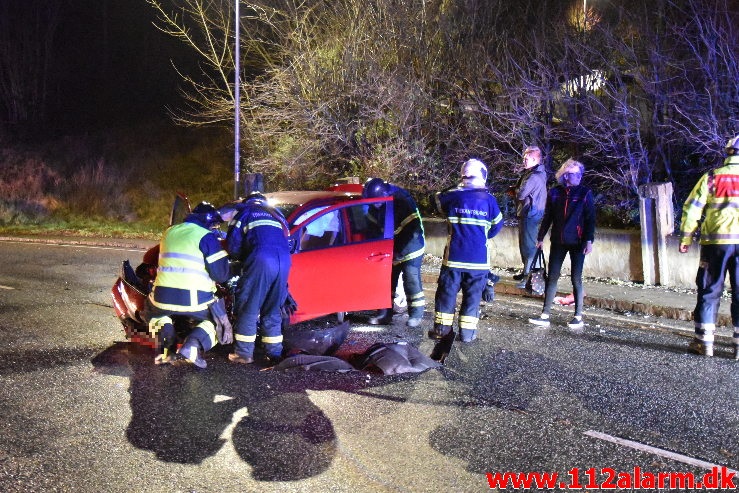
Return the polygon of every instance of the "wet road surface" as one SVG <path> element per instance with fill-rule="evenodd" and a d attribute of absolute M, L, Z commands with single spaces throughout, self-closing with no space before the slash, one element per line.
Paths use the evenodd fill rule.
<path fill-rule="evenodd" d="M 506 296 L 483 306 L 479 340 L 467 345 L 456 342 L 443 369 L 391 377 L 360 371 L 343 374 L 274 371 L 228 364 L 223 349 L 210 352 L 206 371 L 177 367 L 154 367 L 150 350 L 125 342 L 108 294 L 122 259 L 140 259 L 141 251 L 0 243 L 3 266 L 0 270 L 0 418 L 0 490 L 5 491 L 412 491 L 489 491 L 487 472 L 559 472 L 559 481 L 570 481 L 574 471 L 585 484 L 587 468 L 595 468 L 597 483 L 607 479 L 600 468 L 631 472 L 637 466 L 651 473 L 680 471 L 703 475 L 712 463 L 739 470 L 739 365 L 728 358 L 730 347 L 722 340 L 713 359 L 684 354 L 690 327 L 685 323 L 588 310 L 585 329 L 574 333 L 564 325 L 572 317 L 570 308 L 555 309 L 550 329 L 533 329 L 525 320 L 539 312 L 539 300 Z M 406 329 L 403 315 L 396 316 L 393 326 L 366 326 L 366 314 L 352 315 L 352 331 L 340 355 L 359 354 L 373 343 L 406 340 L 428 355 L 435 344 L 424 336 L 433 319 L 429 305 L 421 328 Z M 426 299 L 433 300 L 432 285 Z"/>

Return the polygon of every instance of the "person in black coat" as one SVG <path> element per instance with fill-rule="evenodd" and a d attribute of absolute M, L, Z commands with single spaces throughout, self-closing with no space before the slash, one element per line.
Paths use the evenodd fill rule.
<path fill-rule="evenodd" d="M 584 164 L 569 158 L 555 174 L 559 184 L 548 192 L 544 216 L 537 235 L 537 248 L 542 248 L 544 238 L 551 227 L 548 273 L 545 290 L 545 298 L 542 312 L 539 317 L 529 319 L 530 323 L 547 328 L 550 324 L 549 317 L 564 259 L 569 253 L 571 265 L 571 277 L 575 302 L 575 316 L 567 325 L 573 329 L 581 329 L 584 325 L 582 314 L 584 294 L 582 283 L 582 275 L 585 256 L 592 251 L 595 231 L 595 206 L 592 191 L 581 183 L 584 170 Z"/>

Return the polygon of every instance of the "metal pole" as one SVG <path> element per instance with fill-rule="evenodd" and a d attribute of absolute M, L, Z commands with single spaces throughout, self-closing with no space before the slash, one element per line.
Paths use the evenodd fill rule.
<path fill-rule="evenodd" d="M 234 199 L 238 199 L 239 195 L 240 171 L 240 11 L 239 0 L 235 0 L 235 42 L 234 95 Z"/>

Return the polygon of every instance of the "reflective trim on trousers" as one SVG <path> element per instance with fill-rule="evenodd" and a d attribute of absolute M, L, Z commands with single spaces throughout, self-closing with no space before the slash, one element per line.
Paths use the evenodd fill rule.
<path fill-rule="evenodd" d="M 256 340 L 256 334 L 252 335 L 243 335 L 236 333 L 238 334 L 234 334 L 234 339 L 237 341 L 250 343 L 254 343 Z"/>
<path fill-rule="evenodd" d="M 470 316 L 460 315 L 459 320 L 459 325 L 460 329 L 476 330 L 479 318 Z"/>
<path fill-rule="evenodd" d="M 435 312 L 434 322 L 442 325 L 451 326 L 453 323 L 454 318 L 454 314 L 438 312 Z"/>
<path fill-rule="evenodd" d="M 703 324 L 696 324 L 695 331 L 695 339 L 699 341 L 707 343 L 710 342 L 714 342 L 715 324 L 705 323 Z"/>
<path fill-rule="evenodd" d="M 262 342 L 265 344 L 275 344 L 282 343 L 283 341 L 283 337 L 281 334 L 277 336 L 262 336 Z"/>
<path fill-rule="evenodd" d="M 215 326 L 210 320 L 204 320 L 198 324 L 198 328 L 199 327 L 204 330 L 207 335 L 209 339 L 210 345 L 211 348 L 216 345 L 217 341 L 217 336 Z"/>

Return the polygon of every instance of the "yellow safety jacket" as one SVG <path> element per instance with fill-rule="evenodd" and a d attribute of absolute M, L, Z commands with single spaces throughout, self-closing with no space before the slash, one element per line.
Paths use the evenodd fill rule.
<path fill-rule="evenodd" d="M 210 231 L 196 224 L 185 222 L 170 228 L 165 234 L 160 244 L 159 264 L 153 290 L 150 296 L 151 303 L 160 309 L 181 312 L 193 312 L 207 309 L 210 303 L 214 302 L 214 294 L 216 290 L 216 284 L 206 269 L 204 255 L 199 246 L 201 239 Z M 227 253 L 223 251 L 218 253 L 225 257 Z"/>
<path fill-rule="evenodd" d="M 739 156 L 729 156 L 724 160 L 724 165 L 703 175 L 699 180 L 684 204 L 680 229 L 681 245 L 690 245 L 694 233 L 701 223 L 700 243 L 704 245 L 711 244 L 739 244 Z"/>

